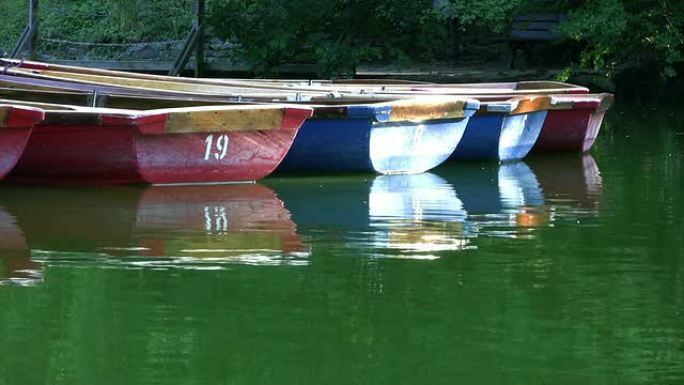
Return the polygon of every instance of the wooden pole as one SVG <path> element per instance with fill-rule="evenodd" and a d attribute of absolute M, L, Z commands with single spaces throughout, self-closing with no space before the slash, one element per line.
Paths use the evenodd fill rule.
<path fill-rule="evenodd" d="M 204 36 L 204 29 L 203 27 L 205 7 L 205 0 L 196 0 L 195 8 L 196 14 L 194 24 L 194 28 L 198 34 L 197 42 L 195 46 L 195 77 L 201 77 L 204 72 L 204 45 L 205 41 Z"/>
<path fill-rule="evenodd" d="M 29 57 L 32 61 L 37 59 L 36 49 L 37 47 L 37 42 L 39 18 L 39 0 L 29 0 L 29 25 L 32 31 L 30 39 L 28 43 Z"/>

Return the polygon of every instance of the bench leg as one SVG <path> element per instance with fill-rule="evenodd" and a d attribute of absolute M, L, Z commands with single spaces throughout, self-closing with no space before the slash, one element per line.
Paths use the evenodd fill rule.
<path fill-rule="evenodd" d="M 509 68 L 512 69 L 516 68 L 515 67 L 515 61 L 517 52 L 519 48 L 517 45 L 513 45 L 511 46 L 512 54 L 511 59 L 509 64 Z"/>

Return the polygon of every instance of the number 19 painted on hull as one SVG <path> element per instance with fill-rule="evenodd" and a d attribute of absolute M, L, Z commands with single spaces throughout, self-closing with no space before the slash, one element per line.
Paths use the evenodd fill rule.
<path fill-rule="evenodd" d="M 228 150 L 229 136 L 224 134 L 223 135 L 219 135 L 216 141 L 216 148 L 213 156 L 216 160 L 220 160 L 224 159 Z M 204 160 L 208 162 L 211 158 L 213 147 L 212 147 L 214 140 L 214 135 L 210 133 L 205 140 L 206 146 Z"/>
<path fill-rule="evenodd" d="M 106 183 L 146 183 L 153 184 L 214 183 L 255 180 L 270 174 L 281 161 L 289 149 L 300 126 L 313 112 L 307 107 L 263 106 L 210 106 L 138 111 L 81 108 L 70 110 L 46 110 L 46 120 L 36 127 L 12 175 L 18 179 L 42 181 L 46 180 Z"/>

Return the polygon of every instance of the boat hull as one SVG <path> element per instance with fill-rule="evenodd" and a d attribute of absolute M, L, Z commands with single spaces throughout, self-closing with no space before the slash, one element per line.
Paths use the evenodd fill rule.
<path fill-rule="evenodd" d="M 0 180 L 2 180 L 15 166 L 23 152 L 30 137 L 35 124 L 43 118 L 42 112 L 31 109 L 22 109 L 6 106 L 0 106 Z"/>
<path fill-rule="evenodd" d="M 32 128 L 31 126 L 23 126 L 25 127 L 9 128 L 0 129 L 0 179 L 3 179 L 15 166 L 23 152 L 31 134 Z"/>
<path fill-rule="evenodd" d="M 495 159 L 502 161 L 510 161 L 524 158 L 531 150 L 535 144 L 547 117 L 547 110 L 512 115 L 505 113 L 486 113 L 474 115 L 469 121 L 463 138 L 450 158 L 451 160 L 468 159 L 472 160 Z"/>
<path fill-rule="evenodd" d="M 311 120 L 304 123 L 288 154 L 277 170 L 283 172 L 319 172 L 323 171 L 352 172 L 371 172 L 383 174 L 424 172 L 441 164 L 451 155 L 463 136 L 469 118 L 465 117 L 460 119 L 434 120 L 419 122 L 375 122 L 370 119 L 333 119 Z"/>
<path fill-rule="evenodd" d="M 537 141 L 533 149 L 534 152 L 557 152 L 561 151 L 574 152 L 586 152 L 591 149 L 599 133 L 605 114 L 605 109 L 580 107 L 567 110 L 554 110 L 550 111 Z"/>
<path fill-rule="evenodd" d="M 49 123 L 37 126 L 12 175 L 21 180 L 72 182 L 171 184 L 186 183 L 215 183 L 253 180 L 262 178 L 271 173 L 287 153 L 302 122 L 308 115 L 299 114 L 302 110 L 294 109 L 290 117 L 286 111 L 281 127 L 276 129 L 235 131 L 214 131 L 171 133 L 162 131 L 168 117 L 162 114 L 133 119 L 112 117 L 108 119 L 104 118 L 98 123 L 81 125 Z"/>

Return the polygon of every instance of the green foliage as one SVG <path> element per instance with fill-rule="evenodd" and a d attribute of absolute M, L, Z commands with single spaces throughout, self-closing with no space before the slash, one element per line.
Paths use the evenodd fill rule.
<path fill-rule="evenodd" d="M 176 0 L 154 1 L 132 0 L 41 0 L 39 8 L 40 38 L 93 43 L 118 43 L 139 42 L 181 39 L 186 35 L 193 20 L 193 0 Z M 0 48 L 10 51 L 19 38 L 28 18 L 28 5 L 26 0 L 0 0 L 0 15 L 4 18 L 0 26 Z"/>
<path fill-rule="evenodd" d="M 0 23 L 0 51 L 5 51 L 9 52 L 13 49 L 23 30 L 25 28 L 28 16 L 28 9 L 25 1 L 11 0 L 0 0 L 0 19 L 2 19 L 2 23 Z"/>
<path fill-rule="evenodd" d="M 682 51 L 684 47 L 684 3 L 677 1 L 660 0 L 647 2 L 636 0 L 588 0 L 580 6 L 569 10 L 569 18 L 561 30 L 571 38 L 585 45 L 578 62 L 579 68 L 605 71 L 609 76 L 620 66 L 635 66 L 645 68 L 652 68 L 665 77 L 675 76 L 675 66 L 682 61 Z"/>
<path fill-rule="evenodd" d="M 487 28 L 494 32 L 505 32 L 509 26 L 511 17 L 515 10 L 520 7 L 524 0 L 451 0 L 450 4 L 451 12 L 459 21 L 464 28 L 475 25 Z"/>
<path fill-rule="evenodd" d="M 567 21 L 561 25 L 561 31 L 579 47 L 576 61 L 560 76 L 569 77 L 574 69 L 597 71 L 609 77 L 624 67 L 649 68 L 666 78 L 676 75 L 675 69 L 684 61 L 684 1 L 675 0 L 510 0 L 207 0 L 209 32 L 238 45 L 230 54 L 236 59 L 252 66 L 257 73 L 266 74 L 279 65 L 291 62 L 315 62 L 324 76 L 347 76 L 362 62 L 424 63 L 450 58 L 454 37 L 458 38 L 461 49 L 468 50 L 468 45 L 480 49 L 478 59 L 484 50 L 493 50 L 488 42 L 497 41 L 501 44 L 515 14 L 534 12 L 560 12 L 568 15 Z M 41 0 L 40 37 L 44 45 L 50 39 L 98 43 L 122 43 L 173 40 L 185 37 L 193 18 L 194 0 Z M 27 0 L 0 0 L 0 49 L 11 51 L 26 24 Z"/>
<path fill-rule="evenodd" d="M 332 0 L 328 1 L 308 0 L 216 0 L 211 3 L 209 20 L 216 34 L 220 37 L 239 42 L 240 46 L 236 51 L 240 58 L 253 65 L 257 72 L 267 72 L 278 64 L 293 61 L 306 61 L 318 64 L 324 75 L 345 75 L 351 72 L 359 62 L 371 60 L 405 60 L 409 58 L 423 61 L 432 59 L 444 50 L 448 35 L 447 15 L 432 8 L 432 0 L 405 1 L 377 0 Z"/>
<path fill-rule="evenodd" d="M 82 0 L 76 1 L 42 0 L 40 7 L 41 36 L 47 38 L 70 40 L 83 42 L 116 43 L 166 40 L 180 38 L 186 34 L 192 22 L 192 0 L 145 1 L 139 0 Z"/>

